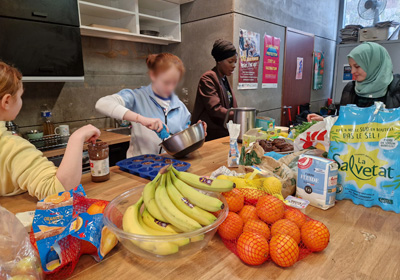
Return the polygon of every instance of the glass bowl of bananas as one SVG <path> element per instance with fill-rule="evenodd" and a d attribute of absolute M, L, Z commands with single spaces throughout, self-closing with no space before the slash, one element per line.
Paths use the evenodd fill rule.
<path fill-rule="evenodd" d="M 228 180 L 216 179 L 211 179 L 186 172 L 179 172 L 171 166 L 167 166 L 158 173 L 155 179 L 144 186 L 134 188 L 118 196 L 109 203 L 104 212 L 104 224 L 118 239 L 126 249 L 135 255 L 148 259 L 159 261 L 164 260 L 171 260 L 189 256 L 195 254 L 207 245 L 217 231 L 218 227 L 227 217 L 229 209 L 226 201 L 221 192 L 229 191 L 236 186 Z"/>

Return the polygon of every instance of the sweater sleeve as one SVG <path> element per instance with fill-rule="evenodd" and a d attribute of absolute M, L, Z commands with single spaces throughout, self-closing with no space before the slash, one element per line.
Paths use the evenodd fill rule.
<path fill-rule="evenodd" d="M 215 118 L 219 119 L 224 120 L 228 109 L 222 106 L 216 87 L 212 79 L 206 76 L 203 76 L 199 83 L 198 89 L 198 93 L 203 103 L 206 110 L 211 118 Z"/>
<path fill-rule="evenodd" d="M 8 153 L 7 158 L 7 170 L 11 175 L 11 179 L 14 186 L 18 186 L 21 190 L 28 191 L 29 194 L 36 197 L 40 200 L 48 196 L 65 190 L 63 186 L 56 176 L 57 168 L 54 164 L 44 157 L 42 153 L 34 147 L 31 143 L 20 137 L 13 136 L 8 139 L 6 144 Z"/>
<path fill-rule="evenodd" d="M 134 95 L 132 90 L 128 89 L 123 89 L 119 93 L 103 97 L 98 100 L 95 106 L 96 110 L 102 114 L 117 119 L 122 120 L 127 111 L 133 108 L 135 101 Z"/>

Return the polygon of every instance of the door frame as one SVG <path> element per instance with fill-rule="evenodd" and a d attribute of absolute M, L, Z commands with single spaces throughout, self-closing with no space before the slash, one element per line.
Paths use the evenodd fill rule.
<path fill-rule="evenodd" d="M 286 27 L 285 34 L 285 45 L 284 50 L 283 69 L 283 75 L 282 79 L 283 83 L 282 85 L 281 104 L 281 125 L 283 124 L 282 122 L 285 114 L 283 106 L 285 106 L 283 101 L 285 88 L 286 84 L 285 79 L 286 66 L 287 52 L 287 34 L 288 32 L 292 32 L 307 36 L 312 37 L 314 42 L 313 51 L 315 50 L 315 35 L 311 33 L 306 32 L 296 29 L 290 27 Z M 311 78 L 310 87 L 310 93 L 311 95 L 312 85 L 312 80 Z M 311 67 L 311 68 L 311 76 L 313 73 L 312 74 L 313 67 Z M 292 108 L 292 110 L 298 109 L 296 108 Z"/>

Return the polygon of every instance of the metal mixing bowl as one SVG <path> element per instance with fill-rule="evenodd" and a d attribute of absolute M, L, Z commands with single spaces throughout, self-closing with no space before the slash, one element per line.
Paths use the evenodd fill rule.
<path fill-rule="evenodd" d="M 203 146 L 205 139 L 205 133 L 204 128 L 202 122 L 197 124 L 193 125 L 186 129 L 180 132 L 173 135 L 169 138 L 164 141 L 160 144 L 167 153 L 172 156 L 177 158 L 181 158 Z"/>

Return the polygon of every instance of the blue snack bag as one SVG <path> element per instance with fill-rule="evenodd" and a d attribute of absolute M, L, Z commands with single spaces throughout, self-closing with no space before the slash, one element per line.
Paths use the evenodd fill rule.
<path fill-rule="evenodd" d="M 109 231 L 107 227 L 103 225 L 103 212 L 108 202 L 106 201 L 87 198 L 82 186 L 80 185 L 72 190 L 52 195 L 38 202 L 32 226 L 34 236 L 40 257 L 43 270 L 45 274 L 50 275 L 60 271 L 65 277 L 72 273 L 79 259 L 80 255 L 85 254 L 89 254 L 93 256 L 96 261 L 101 261 L 108 252 L 117 244 L 117 240 L 114 234 Z"/>
<path fill-rule="evenodd" d="M 360 108 L 353 105 L 341 106 L 338 119 L 332 128 L 330 136 L 330 147 L 328 157 L 336 161 L 339 165 L 338 186 L 336 200 L 351 199 L 355 204 L 359 204 L 369 207 L 376 205 L 385 210 L 400 213 L 400 148 L 399 144 L 400 138 L 400 109 L 385 109 L 383 103 L 377 101 L 374 106 L 366 108 Z"/>

